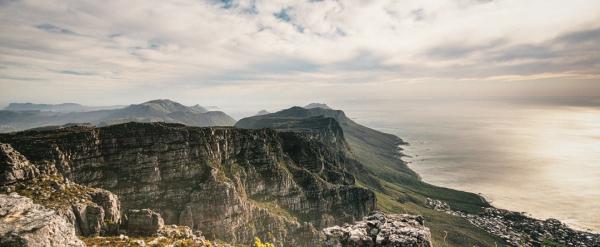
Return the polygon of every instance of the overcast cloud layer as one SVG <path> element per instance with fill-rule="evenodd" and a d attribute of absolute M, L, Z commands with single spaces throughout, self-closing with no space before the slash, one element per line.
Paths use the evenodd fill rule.
<path fill-rule="evenodd" d="M 190 104 L 242 104 L 246 101 L 281 102 L 345 100 L 361 97 L 374 99 L 416 96 L 428 97 L 457 96 L 600 96 L 600 0 L 449 0 L 293 1 L 260 0 L 252 1 L 223 0 L 103 1 L 0 0 L 0 105 L 12 101 L 57 102 L 72 101 L 98 105 L 131 103 L 154 98 L 170 98 Z"/>

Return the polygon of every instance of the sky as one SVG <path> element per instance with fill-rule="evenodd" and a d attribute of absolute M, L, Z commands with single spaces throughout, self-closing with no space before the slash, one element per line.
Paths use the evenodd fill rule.
<path fill-rule="evenodd" d="M 266 0 L 163 0 L 159 1 L 123 0 L 86 1 L 82 0 L 0 0 L 0 105 L 16 102 L 52 103 L 75 102 L 91 105 L 109 105 L 137 103 L 156 98 L 168 98 L 187 104 L 215 105 L 230 108 L 260 105 L 300 104 L 310 102 L 342 102 L 412 98 L 498 98 L 562 96 L 585 98 L 600 96 L 600 1 L 594 0 L 349 0 L 316 0 L 294 1 Z"/>

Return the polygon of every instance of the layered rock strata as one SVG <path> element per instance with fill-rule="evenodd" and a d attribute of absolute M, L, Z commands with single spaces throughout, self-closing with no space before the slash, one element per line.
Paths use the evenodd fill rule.
<path fill-rule="evenodd" d="M 317 228 L 359 219 L 375 208 L 375 197 L 373 192 L 354 185 L 354 177 L 346 172 L 347 160 L 341 147 L 345 144 L 333 145 L 324 145 L 322 133 L 306 132 L 277 132 L 269 129 L 251 130 L 228 128 L 207 128 L 187 127 L 177 124 L 149 123 L 130 123 L 100 128 L 78 126 L 50 131 L 30 131 L 0 135 L 0 142 L 7 143 L 29 160 L 31 164 L 43 174 L 64 176 L 66 180 L 85 186 L 103 188 L 117 195 L 121 202 L 121 211 L 148 208 L 160 214 L 166 224 L 183 225 L 201 231 L 210 239 L 224 239 L 236 243 L 250 243 L 256 235 L 270 242 L 276 241 L 280 244 L 299 246 L 315 245 L 320 236 Z M 95 221 L 82 222 L 81 233 L 103 231 Z M 100 210 L 87 209 L 78 215 L 101 216 Z M 326 135 L 328 141 L 343 141 L 343 137 L 333 138 L 340 133 L 331 132 Z M 109 215 L 103 203 L 93 202 L 104 210 L 104 219 Z"/>

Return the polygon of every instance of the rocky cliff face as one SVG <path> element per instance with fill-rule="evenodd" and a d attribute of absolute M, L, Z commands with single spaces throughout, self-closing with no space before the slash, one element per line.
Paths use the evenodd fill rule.
<path fill-rule="evenodd" d="M 208 238 L 223 239 L 233 242 L 248 243 L 256 236 L 270 241 L 279 240 L 281 244 L 297 246 L 314 245 L 320 234 L 315 228 L 359 219 L 375 208 L 374 192 L 354 186 L 354 177 L 346 172 L 347 160 L 337 145 L 323 145 L 323 135 L 317 132 L 277 132 L 269 129 L 251 130 L 228 128 L 199 128 L 173 124 L 151 123 L 129 123 L 101 128 L 73 127 L 50 131 L 31 131 L 0 135 L 0 142 L 9 143 L 43 174 L 58 174 L 81 185 L 104 188 L 116 194 L 120 198 L 122 210 L 147 208 L 159 212 L 166 224 L 184 225 L 203 232 Z M 94 203 L 103 209 L 104 219 L 108 214 L 99 201 Z M 331 141 L 336 141 L 334 133 L 326 138 Z M 85 215 L 100 214 L 93 209 Z M 91 224 L 92 229 L 98 225 Z"/>
<path fill-rule="evenodd" d="M 121 220 L 120 203 L 117 196 L 106 190 L 98 188 L 92 188 L 73 183 L 66 179 L 59 173 L 40 172 L 36 165 L 32 164 L 26 157 L 14 149 L 8 144 L 0 143 L 0 183 L 0 192 L 10 193 L 15 192 L 33 199 L 34 203 L 42 205 L 54 210 L 71 224 L 75 226 L 75 230 L 78 235 L 89 236 L 94 235 L 116 233 Z"/>

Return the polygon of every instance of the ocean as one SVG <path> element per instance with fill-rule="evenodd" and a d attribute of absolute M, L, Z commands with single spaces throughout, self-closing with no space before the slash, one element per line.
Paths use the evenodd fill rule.
<path fill-rule="evenodd" d="M 365 104 L 360 104 L 344 109 L 348 116 L 360 123 L 379 130 L 397 135 L 411 144 L 404 147 L 410 167 L 420 174 L 424 181 L 437 185 L 481 194 L 496 207 L 522 212 L 539 219 L 556 218 L 576 228 L 600 232 L 600 107 L 576 107 L 552 104 L 493 102 L 481 100 L 474 101 L 432 100 L 421 99 L 390 101 Z"/>

